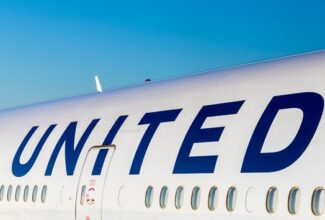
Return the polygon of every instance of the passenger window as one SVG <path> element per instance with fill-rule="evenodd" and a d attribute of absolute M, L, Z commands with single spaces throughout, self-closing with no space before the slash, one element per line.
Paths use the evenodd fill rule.
<path fill-rule="evenodd" d="M 18 202 L 20 197 L 20 192 L 21 188 L 19 184 L 16 188 L 15 197 L 15 201 Z"/>
<path fill-rule="evenodd" d="M 0 201 L 3 201 L 4 197 L 4 194 L 5 188 L 3 184 L 0 189 Z"/>
<path fill-rule="evenodd" d="M 214 211 L 215 210 L 217 206 L 218 192 L 218 188 L 214 186 L 214 187 L 211 188 L 209 193 L 208 202 L 208 206 L 211 211 Z"/>
<path fill-rule="evenodd" d="M 30 186 L 26 185 L 24 191 L 23 199 L 25 203 L 26 202 L 27 202 L 29 194 L 29 187 Z"/>
<path fill-rule="evenodd" d="M 32 194 L 32 201 L 35 203 L 37 200 L 38 188 L 37 184 L 36 186 L 34 186 Z"/>
<path fill-rule="evenodd" d="M 166 209 L 168 197 L 168 187 L 166 186 L 164 186 L 161 191 L 160 196 L 160 207 L 164 209 L 165 207 Z"/>
<path fill-rule="evenodd" d="M 145 205 L 148 209 L 149 208 L 152 206 L 153 196 L 153 187 L 151 186 L 150 185 L 147 189 L 145 199 Z"/>
<path fill-rule="evenodd" d="M 86 185 L 83 185 L 81 189 L 80 206 L 81 204 L 83 206 L 85 201 L 86 187 Z"/>
<path fill-rule="evenodd" d="M 176 191 L 175 198 L 175 208 L 177 209 L 181 209 L 183 205 L 184 192 L 184 188 L 181 186 L 179 186 Z"/>
<path fill-rule="evenodd" d="M 317 188 L 314 192 L 312 198 L 312 211 L 314 215 L 319 216 L 323 214 L 325 206 L 325 192 L 323 188 Z"/>
<path fill-rule="evenodd" d="M 277 207 L 278 199 L 278 192 L 277 188 L 273 187 L 271 187 L 268 191 L 266 201 L 266 206 L 267 212 L 271 214 L 275 212 Z"/>
<path fill-rule="evenodd" d="M 11 201 L 12 191 L 12 186 L 11 184 L 8 188 L 7 195 L 7 201 Z"/>
<path fill-rule="evenodd" d="M 193 210 L 197 210 L 199 208 L 200 196 L 200 187 L 195 187 L 192 192 L 191 202 L 191 206 Z"/>
<path fill-rule="evenodd" d="M 301 194 L 299 189 L 297 188 L 292 188 L 289 194 L 288 205 L 288 209 L 290 214 L 297 214 L 299 210 L 300 206 L 300 200 Z"/>
<path fill-rule="evenodd" d="M 237 189 L 234 187 L 232 187 L 228 190 L 226 202 L 226 206 L 227 210 L 231 212 L 235 210 L 237 201 Z"/>
<path fill-rule="evenodd" d="M 42 203 L 45 203 L 46 202 L 47 190 L 47 186 L 45 186 L 47 185 L 43 186 L 41 194 L 41 199 Z"/>

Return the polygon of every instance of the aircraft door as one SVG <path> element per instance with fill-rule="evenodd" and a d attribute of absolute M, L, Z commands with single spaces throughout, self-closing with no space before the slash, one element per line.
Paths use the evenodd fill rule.
<path fill-rule="evenodd" d="M 115 150 L 115 146 L 100 146 L 98 147 L 94 147 L 89 150 L 86 159 L 84 163 L 79 182 L 78 187 L 76 202 L 76 220 L 102 220 L 102 199 L 106 179 L 107 173 L 109 169 L 109 166 Z M 98 153 L 101 151 L 101 154 Z"/>

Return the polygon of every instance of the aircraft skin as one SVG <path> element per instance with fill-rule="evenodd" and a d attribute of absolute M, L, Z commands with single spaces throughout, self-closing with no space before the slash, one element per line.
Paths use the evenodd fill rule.
<path fill-rule="evenodd" d="M 85 220 L 175 220 L 183 219 L 190 220 L 209 219 L 236 220 L 317 219 L 322 218 L 324 195 L 320 195 L 320 214 L 315 214 L 312 209 L 313 193 L 325 185 L 324 164 L 325 146 L 325 120 L 323 113 L 325 90 L 325 51 L 236 67 L 158 82 L 152 82 L 111 91 L 2 111 L 0 115 L 0 187 L 0 219 Z M 272 186 L 278 189 L 277 201 L 273 213 L 269 213 L 266 207 L 267 193 Z M 289 212 L 289 192 L 295 187 L 300 190 L 294 214 Z M 175 193 L 179 185 L 183 187 L 183 205 L 178 210 L 175 206 Z M 215 210 L 209 210 L 209 192 L 213 186 L 217 187 Z M 233 200 L 235 206 L 227 208 L 227 194 L 230 187 L 235 187 L 237 194 Z M 164 186 L 168 187 L 167 207 L 160 207 L 160 193 Z M 192 208 L 192 192 L 195 187 L 200 187 L 199 206 Z M 153 187 L 152 205 L 147 208 L 145 202 L 146 192 L 149 186 Z M 47 191 L 41 195 L 44 185 Z M 33 194 L 35 185 L 38 190 Z"/>

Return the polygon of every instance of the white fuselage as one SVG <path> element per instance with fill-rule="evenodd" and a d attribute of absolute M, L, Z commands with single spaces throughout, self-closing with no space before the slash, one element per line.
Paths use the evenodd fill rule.
<path fill-rule="evenodd" d="M 0 215 L 0 219 L 85 220 L 158 220 L 201 219 L 243 220 L 290 219 L 305 220 L 321 218 L 324 205 L 325 176 L 323 175 L 325 148 L 325 119 L 323 113 L 325 90 L 325 52 L 317 53 L 243 66 L 176 79 L 130 87 L 69 99 L 0 112 Z M 268 202 L 268 190 L 276 187 L 276 196 Z M 210 191 L 214 186 L 217 190 L 212 202 Z M 147 188 L 152 186 L 152 197 L 146 197 Z M 182 196 L 177 197 L 176 192 L 179 187 L 183 188 Z M 320 192 L 318 200 L 312 196 L 318 188 Z M 290 190 L 298 190 L 290 195 Z"/>

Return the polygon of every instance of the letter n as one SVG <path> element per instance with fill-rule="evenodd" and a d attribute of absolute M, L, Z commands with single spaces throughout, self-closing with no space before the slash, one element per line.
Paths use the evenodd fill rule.
<path fill-rule="evenodd" d="M 72 122 L 67 128 L 59 140 L 52 154 L 47 167 L 45 174 L 45 176 L 51 176 L 55 163 L 63 145 L 65 145 L 65 151 L 66 171 L 68 176 L 72 176 L 74 173 L 75 168 L 81 152 L 89 136 L 99 121 L 101 119 L 94 119 L 90 124 L 86 130 L 81 137 L 81 138 L 76 146 L 75 145 L 75 137 L 77 125 L 77 122 Z"/>

